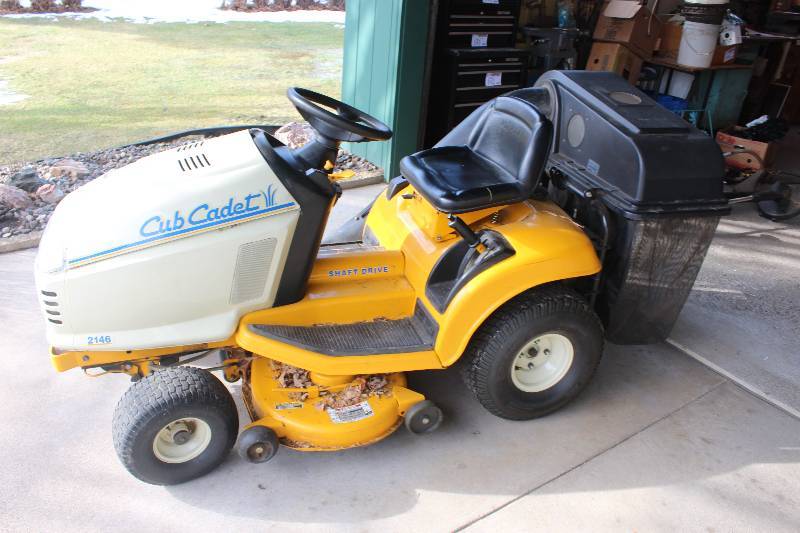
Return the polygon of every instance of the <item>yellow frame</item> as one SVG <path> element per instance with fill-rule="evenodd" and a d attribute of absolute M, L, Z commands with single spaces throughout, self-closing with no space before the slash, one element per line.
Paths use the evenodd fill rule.
<path fill-rule="evenodd" d="M 595 275 L 600 269 L 600 263 L 591 243 L 580 227 L 552 202 L 532 201 L 464 214 L 462 218 L 475 229 L 489 229 L 501 233 L 515 251 L 514 255 L 480 273 L 462 288 L 442 314 L 437 311 L 425 294 L 427 279 L 434 266 L 456 237 L 448 226 L 446 216 L 438 212 L 410 187 L 390 200 L 381 194 L 373 205 L 367 220 L 366 231 L 376 238 L 380 246 L 322 254 L 316 261 L 305 298 L 294 304 L 256 311 L 245 315 L 232 338 L 199 345 L 119 352 L 52 352 L 52 363 L 57 371 L 128 362 L 137 363 L 136 371 L 148 372 L 150 363 L 166 355 L 226 347 L 239 347 L 259 355 L 326 375 L 348 375 L 397 372 L 444 368 L 454 364 L 463 353 L 476 329 L 500 306 L 526 290 L 553 281 Z M 329 323 L 350 323 L 380 319 L 398 319 L 412 315 L 418 300 L 438 324 L 438 332 L 433 350 L 370 356 L 330 357 L 263 337 L 250 330 L 250 324 L 310 325 Z"/>

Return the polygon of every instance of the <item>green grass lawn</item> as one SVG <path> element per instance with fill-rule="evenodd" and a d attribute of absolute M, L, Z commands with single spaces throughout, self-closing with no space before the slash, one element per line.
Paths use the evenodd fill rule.
<path fill-rule="evenodd" d="M 340 94 L 343 29 L 324 23 L 136 24 L 123 22 L 22 20 L 0 19 L 0 79 L 6 80 L 13 91 L 31 96 L 22 102 L 0 106 L 0 164 L 99 149 L 189 128 L 242 123 L 280 124 L 299 117 L 285 97 L 286 87 L 298 85 L 336 96 Z"/>

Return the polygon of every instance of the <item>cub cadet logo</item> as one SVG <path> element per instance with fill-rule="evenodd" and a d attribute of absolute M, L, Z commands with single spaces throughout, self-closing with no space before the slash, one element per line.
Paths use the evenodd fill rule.
<path fill-rule="evenodd" d="M 226 204 L 212 207 L 207 203 L 200 204 L 189 211 L 185 217 L 180 210 L 176 210 L 171 217 L 163 217 L 159 215 L 152 216 L 145 221 L 140 228 L 140 234 L 145 237 L 150 237 L 181 230 L 185 228 L 190 229 L 196 226 L 214 225 L 223 223 L 228 219 L 233 220 L 245 218 L 258 212 L 262 212 L 275 205 L 275 192 L 271 184 L 266 191 L 260 191 L 256 194 L 248 194 L 240 199 L 233 197 L 229 198 Z"/>

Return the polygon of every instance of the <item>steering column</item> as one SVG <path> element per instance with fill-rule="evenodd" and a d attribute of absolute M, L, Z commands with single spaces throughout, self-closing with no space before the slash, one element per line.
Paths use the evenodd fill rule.
<path fill-rule="evenodd" d="M 287 91 L 288 98 L 303 118 L 311 125 L 315 133 L 314 138 L 302 147 L 293 151 L 294 156 L 302 160 L 309 168 L 322 169 L 329 172 L 333 167 L 326 168 L 326 162 L 335 163 L 340 142 L 356 142 L 381 141 L 391 139 L 392 131 L 386 124 L 366 113 L 344 103 L 322 94 L 310 90 L 294 87 Z"/>

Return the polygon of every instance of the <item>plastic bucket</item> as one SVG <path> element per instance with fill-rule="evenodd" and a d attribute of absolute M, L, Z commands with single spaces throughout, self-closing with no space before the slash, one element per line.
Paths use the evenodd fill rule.
<path fill-rule="evenodd" d="M 674 71 L 672 76 L 671 76 L 669 85 L 667 85 L 667 77 L 663 77 L 659 92 L 674 97 L 684 99 L 688 96 L 694 81 L 694 75 L 692 74 L 679 71 Z"/>
<path fill-rule="evenodd" d="M 681 13 L 684 17 L 686 21 L 707 24 L 714 24 L 721 25 L 727 8 L 727 4 L 707 4 L 688 2 L 681 8 Z"/>
<path fill-rule="evenodd" d="M 680 65 L 699 68 L 708 68 L 711 64 L 719 36 L 720 28 L 720 24 L 707 24 L 687 21 L 684 23 L 677 61 Z"/>

